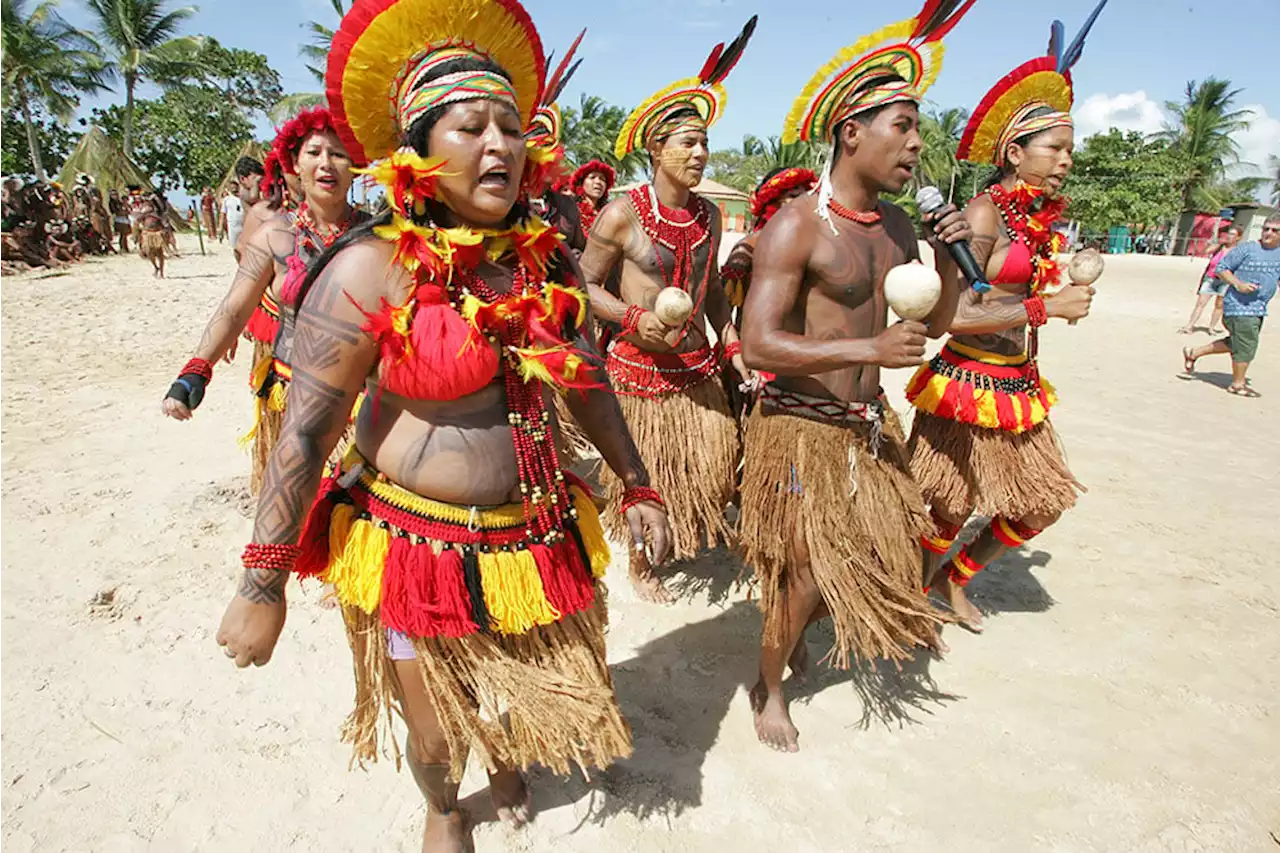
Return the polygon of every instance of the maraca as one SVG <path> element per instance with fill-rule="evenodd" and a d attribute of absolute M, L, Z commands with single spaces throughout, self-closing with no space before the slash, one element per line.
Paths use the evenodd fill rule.
<path fill-rule="evenodd" d="M 654 308 L 654 313 L 663 324 L 672 328 L 678 328 L 683 326 L 689 318 L 693 310 L 693 303 L 690 297 L 684 290 L 674 287 L 668 287 L 661 290 L 657 297 Z"/>
<path fill-rule="evenodd" d="M 1090 286 L 1100 278 L 1105 266 L 1102 256 L 1096 249 L 1087 249 L 1075 254 L 1068 267 L 1068 275 L 1073 285 L 1084 286 Z M 1078 321 L 1070 320 L 1069 325 L 1076 325 Z"/>
<path fill-rule="evenodd" d="M 918 263 L 906 263 L 889 269 L 884 281 L 884 291 L 887 303 L 902 320 L 920 321 L 927 317 L 937 304 L 941 294 L 941 279 L 934 269 Z"/>

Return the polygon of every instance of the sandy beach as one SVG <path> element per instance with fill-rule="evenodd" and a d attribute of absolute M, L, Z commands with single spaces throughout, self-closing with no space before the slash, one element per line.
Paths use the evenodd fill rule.
<path fill-rule="evenodd" d="M 620 700 L 635 735 L 635 757 L 589 779 L 533 774 L 536 823 L 519 833 L 493 821 L 481 770 L 473 765 L 462 791 L 476 819 L 477 851 L 724 853 L 728 851 L 1180 851 L 1278 851 L 1279 823 L 1280 575 L 1263 559 L 1280 499 L 1280 334 L 1267 328 L 1251 376 L 1261 400 L 1226 395 L 1227 357 L 1205 360 L 1196 381 L 1179 380 L 1180 346 L 1208 339 L 1174 334 L 1191 308 L 1202 259 L 1111 256 L 1090 318 L 1073 327 L 1054 322 L 1042 337 L 1042 369 L 1062 395 L 1054 416 L 1076 476 L 1091 489 L 1060 523 L 980 576 L 969 589 L 989 618 L 984 636 L 948 628 L 946 658 L 836 672 L 822 668 L 793 691 L 802 752 L 777 755 L 756 742 L 744 687 L 754 679 L 760 618 L 732 556 L 713 553 L 674 576 L 682 599 L 666 609 L 637 602 L 618 559 L 611 570 L 610 658 Z M 425 806 L 410 777 L 388 761 L 352 771 L 337 732 L 353 698 L 350 658 L 338 612 L 319 607 L 319 587 L 291 587 L 289 620 L 273 661 L 263 669 L 235 670 L 213 641 L 252 523 L 248 457 L 235 442 L 251 423 L 247 350 L 218 372 L 194 421 L 164 420 L 159 401 L 229 283 L 234 262 L 225 244 L 203 257 L 188 238 L 161 282 L 137 256 L 92 260 L 65 273 L 6 277 L 2 283 L 3 645 L 3 844 L 5 851 L 418 851 Z M 908 371 L 887 371 L 883 383 L 901 414 Z M 830 633 L 810 632 L 815 658 L 827 652 Z"/>

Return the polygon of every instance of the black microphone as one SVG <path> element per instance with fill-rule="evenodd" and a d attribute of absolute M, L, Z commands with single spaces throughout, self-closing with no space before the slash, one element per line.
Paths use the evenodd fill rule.
<path fill-rule="evenodd" d="M 976 291 L 983 292 L 991 288 L 971 251 L 967 239 L 945 244 L 947 249 L 968 282 Z M 938 188 L 931 186 L 924 186 L 917 191 L 916 200 L 919 209 L 922 214 L 932 213 L 946 206 L 946 202 Z"/>

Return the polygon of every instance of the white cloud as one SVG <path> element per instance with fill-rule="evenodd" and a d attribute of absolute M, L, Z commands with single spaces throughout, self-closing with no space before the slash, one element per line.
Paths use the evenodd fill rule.
<path fill-rule="evenodd" d="M 1091 95 L 1081 103 L 1077 103 L 1073 109 L 1077 143 L 1099 132 L 1105 132 L 1113 127 L 1126 131 L 1140 131 L 1146 135 L 1162 129 L 1164 118 L 1162 106 L 1147 96 L 1146 91 L 1140 90 L 1135 92 L 1110 95 L 1103 93 Z"/>

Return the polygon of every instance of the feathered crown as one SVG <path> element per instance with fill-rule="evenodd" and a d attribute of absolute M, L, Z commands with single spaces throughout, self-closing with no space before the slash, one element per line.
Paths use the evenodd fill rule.
<path fill-rule="evenodd" d="M 723 111 L 727 96 L 722 83 L 738 62 L 756 27 L 757 16 L 753 16 L 746 24 L 739 35 L 727 46 L 723 43 L 716 44 L 697 76 L 676 81 L 652 95 L 635 108 L 625 121 L 615 144 L 615 156 L 620 160 L 632 151 L 642 149 L 654 134 L 664 129 L 668 119 L 692 109 L 696 112 L 704 128 L 712 126 Z"/>
<path fill-rule="evenodd" d="M 782 142 L 788 144 L 803 141 L 829 142 L 834 127 L 841 121 L 857 112 L 897 101 L 919 101 L 940 72 L 944 51 L 941 40 L 958 22 L 976 0 L 926 0 L 923 8 L 915 17 L 885 27 L 844 48 L 816 72 L 795 101 L 784 124 Z"/>
<path fill-rule="evenodd" d="M 1073 91 L 1070 70 L 1081 57 L 1086 37 L 1108 0 L 1100 1 L 1070 44 L 1065 42 L 1065 27 L 1058 19 L 1052 23 L 1048 53 L 1020 65 L 1000 80 L 983 98 L 970 117 L 957 150 L 957 157 L 975 163 L 1002 164 L 1009 143 L 1022 136 L 1058 126 L 1071 125 L 1070 112 L 1073 102 Z"/>
<path fill-rule="evenodd" d="M 613 167 L 597 158 L 575 169 L 570 182 L 570 187 L 574 193 L 580 191 L 585 180 L 592 173 L 602 174 L 606 184 L 606 194 L 616 183 L 616 173 Z"/>
<path fill-rule="evenodd" d="M 488 78 L 471 81 L 451 81 L 453 100 L 500 95 L 513 101 L 526 129 L 544 90 L 545 60 L 539 35 L 524 7 L 516 0 L 355 0 L 332 39 L 326 76 L 327 94 L 336 129 L 354 160 L 365 162 L 386 156 L 401 145 L 404 132 L 404 98 L 421 88 L 418 73 L 425 63 L 469 55 L 490 60 L 503 70 L 510 81 Z"/>

